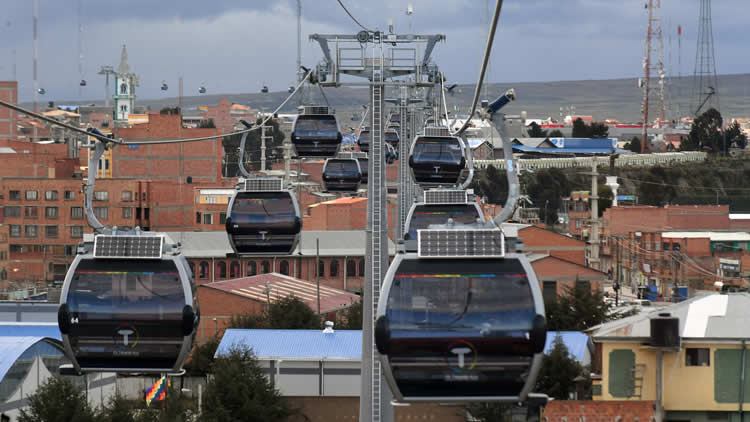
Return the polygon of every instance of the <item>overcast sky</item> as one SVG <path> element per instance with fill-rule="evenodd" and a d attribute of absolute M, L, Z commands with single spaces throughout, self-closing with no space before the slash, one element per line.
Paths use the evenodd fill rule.
<path fill-rule="evenodd" d="M 138 97 L 153 98 L 176 95 L 178 75 L 184 76 L 185 95 L 195 95 L 202 83 L 210 93 L 257 92 L 265 82 L 272 90 L 285 90 L 294 80 L 296 53 L 296 0 L 39 0 L 39 82 L 48 91 L 40 100 L 102 99 L 104 92 L 103 76 L 95 74 L 101 65 L 118 66 L 122 43 L 127 45 L 131 67 L 141 78 Z M 643 0 L 505 0 L 489 73 L 490 82 L 554 81 L 638 77 L 642 71 L 647 15 Z M 447 40 L 436 47 L 433 57 L 451 82 L 475 83 L 486 38 L 486 22 L 496 2 L 489 0 L 342 0 L 356 18 L 370 28 L 386 29 L 389 18 L 393 20 L 397 34 L 409 32 L 409 19 L 405 13 L 408 3 L 414 5 L 411 23 L 414 33 L 446 35 Z M 32 0 L 3 0 L 0 21 L 0 80 L 12 79 L 13 52 L 15 48 L 21 102 L 33 99 Z M 717 69 L 720 74 L 750 72 L 750 36 L 747 32 L 750 3 L 746 0 L 723 0 L 713 3 L 713 29 Z M 699 0 L 662 0 L 662 21 L 664 37 L 664 57 L 668 73 L 692 75 L 695 61 Z M 356 33 L 359 29 L 334 0 L 303 0 L 303 65 L 314 65 L 321 57 L 319 46 L 306 40 L 310 33 Z M 78 24 L 77 3 L 81 2 L 84 76 L 89 83 L 79 96 Z M 680 56 L 676 33 L 680 23 L 683 31 Z M 166 93 L 158 89 L 164 79 L 171 87 Z"/>

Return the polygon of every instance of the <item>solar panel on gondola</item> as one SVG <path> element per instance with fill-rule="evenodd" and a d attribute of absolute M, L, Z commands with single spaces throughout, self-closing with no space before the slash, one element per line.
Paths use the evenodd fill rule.
<path fill-rule="evenodd" d="M 427 204 L 431 204 L 435 205 L 440 204 L 455 204 L 466 203 L 468 194 L 466 190 L 446 189 L 432 189 L 424 191 L 424 202 Z"/>
<path fill-rule="evenodd" d="M 504 250 L 504 241 L 503 232 L 498 229 L 489 229 L 487 230 L 418 230 L 418 257 L 423 258 L 457 258 L 466 257 L 489 258 L 501 258 L 505 255 Z"/>
<path fill-rule="evenodd" d="M 145 259 L 160 259 L 162 255 L 163 236 L 126 236 L 96 235 L 93 254 L 94 258 Z"/>

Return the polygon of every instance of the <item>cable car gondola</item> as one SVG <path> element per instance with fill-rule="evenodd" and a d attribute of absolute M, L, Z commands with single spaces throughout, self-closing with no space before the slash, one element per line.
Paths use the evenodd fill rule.
<path fill-rule="evenodd" d="M 369 152 L 369 147 L 370 143 L 371 135 L 370 129 L 365 127 L 361 129 L 357 141 L 360 151 L 365 152 Z"/>
<path fill-rule="evenodd" d="M 462 172 L 466 166 L 467 160 L 465 156 L 468 152 L 463 141 L 459 137 L 450 136 L 446 128 L 425 128 L 425 135 L 417 136 L 411 146 L 409 165 L 415 182 L 421 186 L 430 185 L 456 185 L 459 181 Z"/>
<path fill-rule="evenodd" d="M 44 88 L 40 88 L 36 91 L 41 95 L 47 94 L 46 93 L 46 89 Z"/>
<path fill-rule="evenodd" d="M 385 141 L 395 148 L 397 148 L 399 143 L 399 136 L 397 131 L 392 129 L 389 129 L 385 131 L 384 135 Z"/>
<path fill-rule="evenodd" d="M 96 235 L 93 242 L 86 243 L 69 268 L 63 286 L 58 314 L 58 322 L 65 350 L 76 372 L 179 373 L 191 350 L 199 320 L 199 311 L 195 296 L 195 285 L 189 264 L 176 245 L 166 244 L 167 236 L 138 232 L 137 235 Z"/>
<path fill-rule="evenodd" d="M 300 112 L 295 120 L 292 130 L 291 138 L 296 150 L 297 157 L 331 157 L 335 156 L 342 141 L 343 137 L 336 118 L 327 106 L 305 106 L 300 108 Z"/>
<path fill-rule="evenodd" d="M 205 86 L 200 86 L 198 91 L 200 95 L 201 94 L 205 94 L 207 92 L 207 88 L 206 90 Z"/>
<path fill-rule="evenodd" d="M 162 81 L 161 89 L 162 91 L 166 91 L 168 90 L 168 86 L 166 82 L 167 81 Z"/>
<path fill-rule="evenodd" d="M 274 178 L 246 179 L 241 189 L 237 190 L 229 202 L 225 227 L 232 246 L 236 254 L 291 254 L 298 242 L 301 229 L 301 214 L 296 197 L 289 191 L 283 189 L 283 180 Z"/>
<path fill-rule="evenodd" d="M 418 230 L 419 253 L 398 253 L 386 274 L 377 310 L 375 340 L 386 379 L 397 402 L 437 401 L 454 403 L 484 401 L 524 402 L 534 384 L 540 366 L 546 335 L 543 300 L 538 283 L 527 257 L 522 254 L 504 254 L 501 230 Z"/>
<path fill-rule="evenodd" d="M 330 158 L 325 161 L 323 169 L 322 179 L 325 192 L 356 192 L 359 188 L 361 177 L 361 172 L 358 160 L 353 158 Z"/>
<path fill-rule="evenodd" d="M 88 85 L 87 84 L 87 83 L 85 79 L 81 79 L 79 83 L 79 86 L 83 87 Z"/>
<path fill-rule="evenodd" d="M 399 113 L 392 113 L 390 117 L 390 121 L 391 123 L 400 124 L 401 122 L 401 118 Z"/>
<path fill-rule="evenodd" d="M 265 85 L 264 84 L 261 90 L 261 93 L 267 93 L 269 92 L 269 88 Z"/>
<path fill-rule="evenodd" d="M 357 159 L 359 163 L 360 167 L 361 180 L 360 178 L 360 180 L 361 184 L 366 185 L 368 182 L 368 158 L 366 157 L 361 157 Z"/>

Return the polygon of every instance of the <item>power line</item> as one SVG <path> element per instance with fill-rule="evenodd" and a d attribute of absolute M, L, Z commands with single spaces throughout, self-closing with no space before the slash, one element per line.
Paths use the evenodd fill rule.
<path fill-rule="evenodd" d="M 654 182 L 637 179 L 629 178 L 627 177 L 617 176 L 622 179 L 632 181 L 638 183 L 655 185 L 676 187 L 686 189 L 695 189 L 716 190 L 714 191 L 723 190 L 731 190 L 746 191 L 750 191 L 750 188 L 724 187 L 716 187 L 696 186 L 692 185 L 684 186 L 675 184 L 671 184 L 662 182 Z"/>
<path fill-rule="evenodd" d="M 341 0 L 337 0 L 338 3 L 341 7 L 354 22 L 364 30 L 370 32 L 375 32 L 371 30 L 362 25 L 349 11 L 342 2 Z"/>

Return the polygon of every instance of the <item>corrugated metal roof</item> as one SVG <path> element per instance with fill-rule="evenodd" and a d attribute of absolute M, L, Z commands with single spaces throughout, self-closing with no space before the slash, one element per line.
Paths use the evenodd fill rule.
<path fill-rule="evenodd" d="M 622 339 L 636 338 L 643 339 L 650 337 L 650 319 L 660 313 L 667 312 L 674 316 L 679 318 L 680 334 L 685 339 L 734 339 L 738 340 L 750 338 L 750 326 L 746 323 L 750 318 L 750 293 L 737 293 L 721 294 L 715 293 L 700 295 L 680 303 L 664 307 L 658 307 L 651 311 L 600 325 L 589 330 L 593 340 Z"/>
<path fill-rule="evenodd" d="M 299 298 L 313 309 L 317 309 L 317 284 L 276 273 L 270 273 L 205 284 L 198 287 L 215 289 L 265 303 L 268 299 L 266 290 L 268 287 L 271 300 L 275 300 L 293 295 Z M 330 312 L 349 307 L 354 303 L 359 302 L 359 296 L 345 291 L 320 285 L 320 299 L 321 313 Z"/>
<path fill-rule="evenodd" d="M 252 348 L 258 359 L 317 360 L 338 360 L 361 361 L 362 334 L 361 330 L 334 330 L 334 333 L 325 333 L 321 330 L 262 330 L 240 329 L 227 329 L 216 351 L 216 357 L 225 354 L 235 345 L 245 345 Z"/>
<path fill-rule="evenodd" d="M 57 323 L 6 322 L 0 322 L 0 337 L 18 337 L 23 336 L 46 337 L 55 339 L 61 341 L 61 334 Z"/>
<path fill-rule="evenodd" d="M 0 147 L 0 153 L 7 154 L 17 153 L 16 152 L 16 151 L 9 147 Z"/>
<path fill-rule="evenodd" d="M 573 154 L 608 154 L 612 152 L 612 148 L 605 147 L 601 148 L 570 148 L 566 147 L 554 148 L 537 148 L 527 147 L 523 145 L 513 145 L 513 149 L 524 152 L 535 152 L 553 154 L 566 154 L 564 153 Z M 630 151 L 615 148 L 614 151 L 618 153 L 630 153 Z"/>
<path fill-rule="evenodd" d="M 575 357 L 576 360 L 581 361 L 585 361 L 587 349 L 589 352 L 593 348 L 593 344 L 590 339 L 585 333 L 573 331 L 549 331 L 547 333 L 544 351 L 545 354 L 549 354 L 552 350 L 554 346 L 554 342 L 557 336 L 561 337 L 570 354 Z"/>

